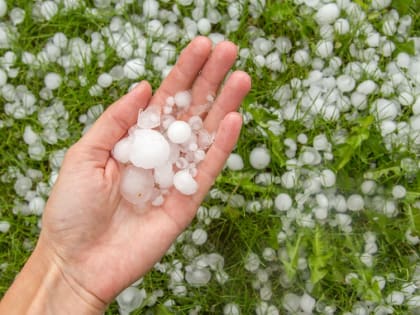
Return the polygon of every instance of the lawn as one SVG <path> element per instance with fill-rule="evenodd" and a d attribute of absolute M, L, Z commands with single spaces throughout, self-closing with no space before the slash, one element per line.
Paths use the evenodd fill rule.
<path fill-rule="evenodd" d="M 420 2 L 416 0 L 239 0 L 89 0 L 60 0 L 50 1 L 0 0 L 0 297 L 4 294 L 30 254 L 40 232 L 42 211 L 58 172 L 66 149 L 79 139 L 108 105 L 126 93 L 133 83 L 147 79 L 156 90 L 175 62 L 181 50 L 198 34 L 209 36 L 216 43 L 227 38 L 239 46 L 239 56 L 234 68 L 248 72 L 252 79 L 252 89 L 240 109 L 244 123 L 239 141 L 225 168 L 201 206 L 193 223 L 176 241 L 162 260 L 147 275 L 125 291 L 125 297 L 135 296 L 130 309 L 123 294 L 109 306 L 106 314 L 227 314 L 377 314 L 420 314 L 420 25 Z"/>

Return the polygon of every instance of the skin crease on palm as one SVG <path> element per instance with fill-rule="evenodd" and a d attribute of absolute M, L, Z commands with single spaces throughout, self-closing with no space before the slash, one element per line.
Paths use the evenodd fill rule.
<path fill-rule="evenodd" d="M 37 246 L 43 249 L 43 255 L 55 265 L 74 290 L 79 290 L 106 305 L 122 290 L 147 272 L 164 254 L 174 240 L 188 225 L 194 217 L 198 207 L 224 165 L 239 136 L 242 120 L 236 111 L 251 87 L 250 77 L 242 71 L 235 71 L 224 81 L 237 56 L 237 48 L 233 43 L 225 41 L 214 47 L 208 38 L 198 36 L 183 51 L 176 65 L 153 96 L 150 85 L 144 81 L 106 110 L 84 137 L 68 150 L 57 181 L 47 203 L 42 222 L 42 230 Z M 124 200 L 119 193 L 119 186 L 121 166 L 111 157 L 110 153 L 115 143 L 125 135 L 129 127 L 136 122 L 138 110 L 150 104 L 164 104 L 168 96 L 191 88 L 193 100 L 192 106 L 205 103 L 209 94 L 218 95 L 203 124 L 208 131 L 217 131 L 217 136 L 205 159 L 199 166 L 196 179 L 199 184 L 199 191 L 192 196 L 182 195 L 173 189 L 167 197 L 163 205 L 140 211 Z"/>

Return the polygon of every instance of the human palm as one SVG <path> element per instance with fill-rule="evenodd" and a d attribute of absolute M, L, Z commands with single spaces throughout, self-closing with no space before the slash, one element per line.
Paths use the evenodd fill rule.
<path fill-rule="evenodd" d="M 140 210 L 123 199 L 119 191 L 119 184 L 122 167 L 111 156 L 110 152 L 117 141 L 126 134 L 129 127 L 135 123 L 139 109 L 151 104 L 164 104 L 167 97 L 179 91 L 191 89 L 193 98 L 192 107 L 205 103 L 208 94 L 218 94 L 221 83 L 236 59 L 237 49 L 231 42 L 222 42 L 212 50 L 211 43 L 207 38 L 199 37 L 192 41 L 182 53 L 176 65 L 152 98 L 149 83 L 142 82 L 131 92 L 109 107 L 83 138 L 70 148 L 66 155 L 61 171 L 45 209 L 40 240 L 50 252 L 50 257 L 73 287 L 87 292 L 107 305 L 120 291 L 146 273 L 162 256 L 174 240 L 192 220 L 200 203 L 222 168 L 226 159 L 236 143 L 241 125 L 241 117 L 235 112 L 250 88 L 250 80 L 247 74 L 237 71 L 230 76 L 204 120 L 205 129 L 217 132 L 217 136 L 204 161 L 199 165 L 196 179 L 199 185 L 199 191 L 192 196 L 185 196 L 173 189 L 168 195 L 163 205 Z"/>

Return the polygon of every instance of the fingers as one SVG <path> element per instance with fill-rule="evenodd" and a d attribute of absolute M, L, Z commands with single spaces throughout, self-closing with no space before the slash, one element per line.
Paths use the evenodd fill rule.
<path fill-rule="evenodd" d="M 237 47 L 231 42 L 226 41 L 217 45 L 213 51 L 209 59 L 204 66 L 204 67 L 194 83 L 192 91 L 192 96 L 193 104 L 199 106 L 208 102 L 207 98 L 210 94 L 213 98 L 216 94 L 227 73 L 233 65 L 237 56 Z"/>
<path fill-rule="evenodd" d="M 167 97 L 172 96 L 178 92 L 190 89 L 197 76 L 211 53 L 212 45 L 211 41 L 205 37 L 199 36 L 194 39 L 184 50 L 181 54 L 176 64 L 167 77 L 156 92 L 151 101 L 152 104 L 164 105 Z"/>
<path fill-rule="evenodd" d="M 134 125 L 137 119 L 139 109 L 146 107 L 152 94 L 152 91 L 149 83 L 145 81 L 142 81 L 131 91 L 106 109 L 106 110 L 98 119 L 85 135 L 81 139 L 79 143 L 89 149 L 101 152 L 102 150 L 104 154 L 101 158 L 105 164 L 109 156 L 109 152 L 132 125 Z"/>
<path fill-rule="evenodd" d="M 240 114 L 235 112 L 227 114 L 221 122 L 217 133 L 215 141 L 207 153 L 205 160 L 201 162 L 198 168 L 198 173 L 195 179 L 198 183 L 199 187 L 198 192 L 191 196 L 182 195 L 174 189 L 170 196 L 165 203 L 165 212 L 174 220 L 181 231 L 189 224 L 195 215 L 196 211 L 222 169 L 227 159 L 234 147 L 239 137 L 242 121 Z M 178 207 L 185 204 L 185 208 L 181 209 Z"/>
<path fill-rule="evenodd" d="M 237 110 L 239 107 L 242 101 L 249 91 L 251 87 L 251 80 L 248 74 L 242 71 L 236 71 L 229 77 L 219 96 L 217 98 L 204 121 L 204 126 L 208 131 L 212 132 L 218 129 L 219 124 L 222 119 L 229 113 Z"/>

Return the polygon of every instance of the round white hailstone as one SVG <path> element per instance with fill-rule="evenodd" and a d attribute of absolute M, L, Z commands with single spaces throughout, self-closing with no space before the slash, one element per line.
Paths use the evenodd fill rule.
<path fill-rule="evenodd" d="M 161 110 L 159 106 L 154 105 L 150 105 L 144 110 L 139 110 L 139 112 L 137 122 L 137 126 L 142 129 L 151 129 L 157 127 L 161 124 Z"/>
<path fill-rule="evenodd" d="M 25 143 L 29 145 L 32 145 L 39 141 L 39 135 L 32 130 L 31 126 L 26 126 L 24 130 L 23 138 Z"/>
<path fill-rule="evenodd" d="M 285 211 L 289 210 L 292 206 L 293 201 L 291 197 L 288 194 L 284 193 L 279 193 L 281 194 L 278 194 L 274 201 L 276 209 L 280 211 Z"/>
<path fill-rule="evenodd" d="M 407 69 L 410 67 L 411 59 L 410 55 L 409 55 L 406 53 L 402 52 L 397 55 L 397 62 L 396 60 L 397 65 L 401 68 Z"/>
<path fill-rule="evenodd" d="M 406 195 L 406 190 L 403 186 L 399 185 L 395 185 L 392 190 L 392 194 L 395 199 L 401 199 L 405 197 Z"/>
<path fill-rule="evenodd" d="M 181 120 L 177 120 L 170 124 L 168 128 L 167 133 L 169 140 L 173 143 L 180 144 L 185 143 L 191 138 L 192 132 L 190 125 L 186 122 Z"/>
<path fill-rule="evenodd" d="M 125 137 L 116 143 L 112 151 L 112 154 L 114 158 L 118 161 L 122 163 L 128 163 L 130 159 L 130 153 L 132 149 L 132 138 L 128 137 Z"/>
<path fill-rule="evenodd" d="M 140 306 L 143 302 L 144 298 L 146 297 L 146 293 L 143 288 L 142 290 L 141 290 L 135 287 L 131 286 L 124 290 L 117 296 L 116 300 L 121 310 L 124 311 L 124 314 L 128 314 L 134 310 L 140 307 Z"/>
<path fill-rule="evenodd" d="M 375 182 L 376 181 L 370 180 L 366 180 L 362 183 L 361 188 L 361 190 L 363 194 L 368 195 L 372 195 L 375 193 L 376 187 L 377 186 Z"/>
<path fill-rule="evenodd" d="M 262 55 L 257 55 L 256 57 L 255 55 L 254 61 L 255 65 L 260 68 L 264 67 L 266 64 L 266 60 L 264 56 Z"/>
<path fill-rule="evenodd" d="M 361 110 L 366 109 L 367 103 L 367 95 L 359 92 L 353 92 L 351 95 L 351 103 L 356 109 Z"/>
<path fill-rule="evenodd" d="M 103 88 L 107 88 L 112 84 L 113 80 L 112 76 L 111 75 L 107 73 L 104 73 L 100 75 L 97 80 L 98 85 Z"/>
<path fill-rule="evenodd" d="M 173 183 L 176 189 L 181 193 L 185 195 L 191 195 L 197 192 L 198 188 L 198 184 L 194 179 L 188 170 L 180 170 L 174 175 L 173 179 Z"/>
<path fill-rule="evenodd" d="M 194 244 L 199 246 L 204 244 L 207 240 L 208 236 L 206 231 L 200 228 L 197 228 L 192 234 L 192 241 Z"/>
<path fill-rule="evenodd" d="M 356 84 L 355 80 L 350 75 L 342 74 L 344 75 L 340 75 L 336 80 L 336 83 L 339 90 L 343 92 L 349 92 L 353 90 Z"/>
<path fill-rule="evenodd" d="M 153 193 L 154 179 L 151 171 L 135 167 L 136 166 L 130 165 L 124 169 L 121 177 L 120 188 L 121 193 L 124 198 L 131 203 L 140 206 L 144 206 L 152 197 Z"/>
<path fill-rule="evenodd" d="M 241 314 L 239 306 L 235 303 L 229 303 L 225 305 L 223 309 L 223 315 L 239 315 Z"/>
<path fill-rule="evenodd" d="M 373 0 L 371 4 L 372 8 L 376 10 L 381 10 L 387 7 L 391 4 L 391 0 Z"/>
<path fill-rule="evenodd" d="M 385 299 L 388 304 L 393 305 L 402 305 L 402 302 L 403 304 L 405 298 L 403 293 L 399 291 L 392 291 Z"/>
<path fill-rule="evenodd" d="M 300 133 L 297 137 L 297 141 L 301 144 L 306 144 L 308 140 L 308 138 L 306 134 L 301 133 L 301 135 Z"/>
<path fill-rule="evenodd" d="M 307 50 L 303 49 L 299 49 L 301 50 L 297 50 L 294 55 L 294 62 L 301 66 L 305 66 L 305 65 L 309 64 L 310 60 L 310 56 Z"/>
<path fill-rule="evenodd" d="M 265 64 L 267 68 L 273 71 L 283 71 L 285 70 L 285 66 L 281 61 L 278 53 L 276 52 L 275 52 L 268 54 L 266 57 Z"/>
<path fill-rule="evenodd" d="M 168 163 L 163 166 L 158 168 L 155 168 L 154 173 L 154 177 L 156 182 L 159 186 L 161 188 L 170 188 L 173 184 L 173 180 L 174 174 L 173 170 L 172 165 L 171 163 Z"/>
<path fill-rule="evenodd" d="M 133 59 L 128 61 L 124 66 L 124 73 L 127 78 L 133 80 L 138 78 L 144 75 L 145 73 L 145 63 L 143 59 L 137 58 L 138 59 Z"/>
<path fill-rule="evenodd" d="M 43 212 L 45 205 L 45 200 L 41 197 L 34 197 L 29 203 L 29 209 L 31 213 L 37 215 L 41 215 Z"/>
<path fill-rule="evenodd" d="M 296 172 L 292 170 L 293 171 L 288 171 L 284 173 L 281 177 L 281 182 L 282 186 L 286 188 L 286 189 L 290 189 L 294 187 L 296 185 L 297 181 L 297 177 Z"/>
<path fill-rule="evenodd" d="M 328 209 L 323 207 L 315 207 L 314 209 L 313 207 L 313 212 L 316 219 L 321 220 L 325 220 L 328 216 Z"/>
<path fill-rule="evenodd" d="M 363 209 L 364 207 L 364 201 L 363 197 L 358 194 L 352 194 L 347 200 L 347 208 L 352 211 L 359 211 Z"/>
<path fill-rule="evenodd" d="M 197 287 L 206 285 L 210 280 L 211 278 L 211 273 L 209 269 L 207 268 L 202 268 L 187 266 L 186 268 L 185 278 L 186 282 L 193 286 L 197 286 Z"/>
<path fill-rule="evenodd" d="M 397 27 L 396 22 L 392 19 L 388 19 L 384 21 L 382 27 L 382 31 L 384 35 L 391 36 L 397 31 Z"/>
<path fill-rule="evenodd" d="M 350 31 L 350 25 L 347 19 L 341 18 L 334 23 L 334 29 L 337 33 L 341 35 L 346 34 Z"/>
<path fill-rule="evenodd" d="M 133 165 L 147 169 L 152 169 L 164 165 L 168 161 L 170 152 L 170 146 L 168 142 L 161 133 L 158 132 L 158 131 L 146 129 L 139 129 L 134 132 L 134 137 L 132 145 L 132 150 L 130 153 L 130 160 Z"/>
<path fill-rule="evenodd" d="M 203 122 L 200 116 L 192 116 L 188 121 L 188 123 L 191 127 L 192 130 L 196 131 L 200 130 L 203 126 Z"/>
<path fill-rule="evenodd" d="M 157 1 L 153 0 L 145 0 L 143 3 L 143 15 L 148 18 L 155 18 L 158 16 L 159 10 L 159 4 Z"/>
<path fill-rule="evenodd" d="M 380 51 L 384 57 L 390 57 L 395 49 L 396 49 L 396 45 L 391 41 L 385 41 L 382 45 Z"/>
<path fill-rule="evenodd" d="M 31 189 L 32 185 L 32 182 L 30 178 L 26 177 L 19 177 L 16 181 L 14 185 L 14 189 L 19 196 L 25 196 L 27 192 Z"/>
<path fill-rule="evenodd" d="M 340 10 L 336 4 L 334 3 L 330 3 L 324 5 L 318 9 L 317 13 L 315 15 L 315 19 L 319 25 L 327 24 L 332 24 L 338 18 L 340 14 Z"/>
<path fill-rule="evenodd" d="M 330 147 L 330 144 L 325 134 L 320 134 L 316 136 L 315 136 L 313 140 L 313 148 L 318 151 L 328 151 Z"/>
<path fill-rule="evenodd" d="M 58 8 L 57 4 L 53 1 L 45 1 L 41 3 L 40 10 L 41 15 L 47 20 L 49 20 L 53 17 L 58 13 Z"/>
<path fill-rule="evenodd" d="M 8 77 L 4 70 L 0 69 L 0 87 L 3 87 L 7 82 Z"/>
<path fill-rule="evenodd" d="M 174 97 L 175 102 L 178 108 L 185 109 L 189 107 L 191 103 L 192 99 L 192 96 L 190 92 L 188 91 L 183 91 L 176 93 Z"/>
<path fill-rule="evenodd" d="M 30 158 L 35 160 L 38 161 L 42 160 L 42 159 L 44 156 L 46 151 L 45 147 L 42 143 L 38 142 L 37 142 L 32 145 L 29 146 L 28 151 Z"/>
<path fill-rule="evenodd" d="M 258 271 L 260 264 L 260 259 L 257 254 L 250 252 L 246 258 L 244 267 L 247 271 L 254 272 Z"/>
<path fill-rule="evenodd" d="M 402 91 L 398 97 L 398 100 L 401 105 L 405 106 L 409 106 L 409 105 L 413 104 L 414 100 L 414 97 L 410 92 L 404 91 L 403 92 Z"/>
<path fill-rule="evenodd" d="M 385 120 L 394 120 L 397 116 L 399 112 L 399 108 L 397 106 L 393 101 L 385 99 L 380 98 L 375 101 L 372 107 L 372 111 L 377 115 L 377 119 L 380 121 Z"/>
<path fill-rule="evenodd" d="M 268 150 L 266 148 L 262 147 L 257 147 L 252 150 L 250 154 L 249 159 L 251 166 L 256 169 L 262 169 L 266 168 L 269 164 L 271 160 L 270 154 Z"/>
<path fill-rule="evenodd" d="M 49 73 L 45 76 L 44 81 L 44 83 L 47 88 L 51 90 L 55 90 L 56 89 L 61 85 L 62 79 L 60 75 L 56 73 Z"/>
<path fill-rule="evenodd" d="M 286 310 L 293 314 L 298 312 L 300 307 L 300 303 L 302 299 L 302 298 L 297 295 L 293 293 L 286 293 L 283 298 L 282 305 Z"/>
<path fill-rule="evenodd" d="M 380 127 L 382 136 L 384 136 L 388 135 L 392 133 L 397 129 L 397 125 L 395 121 L 387 120 L 381 122 Z"/>
<path fill-rule="evenodd" d="M 206 18 L 201 18 L 197 23 L 197 28 L 200 34 L 205 35 L 209 34 L 211 30 L 211 25 L 210 21 Z"/>
<path fill-rule="evenodd" d="M 325 120 L 334 121 L 338 120 L 340 116 L 340 112 L 336 105 L 326 105 L 322 110 L 322 115 Z"/>
<path fill-rule="evenodd" d="M 164 29 L 162 24 L 159 20 L 155 19 L 154 19 L 150 21 L 149 21 L 146 26 L 146 32 L 149 37 L 154 37 L 156 38 L 162 36 L 163 32 Z"/>
<path fill-rule="evenodd" d="M 226 164 L 227 168 L 233 171 L 238 171 L 243 169 L 244 167 L 244 163 L 242 158 L 239 154 L 233 153 L 231 153 L 226 162 Z"/>
<path fill-rule="evenodd" d="M 304 293 L 301 298 L 300 301 L 300 306 L 303 311 L 307 314 L 311 314 L 312 313 L 315 306 L 316 300 L 311 296 L 306 293 Z"/>
<path fill-rule="evenodd" d="M 377 89 L 377 85 L 374 81 L 370 80 L 366 80 L 359 84 L 356 90 L 358 92 L 363 94 L 368 95 L 372 94 Z"/>
<path fill-rule="evenodd" d="M 7 233 L 9 231 L 10 227 L 10 223 L 7 221 L 0 221 L 0 232 L 3 233 Z"/>
<path fill-rule="evenodd" d="M 316 54 L 322 58 L 327 58 L 331 56 L 333 52 L 333 49 L 334 47 L 332 42 L 327 40 L 322 40 L 317 43 L 316 52 Z"/>

